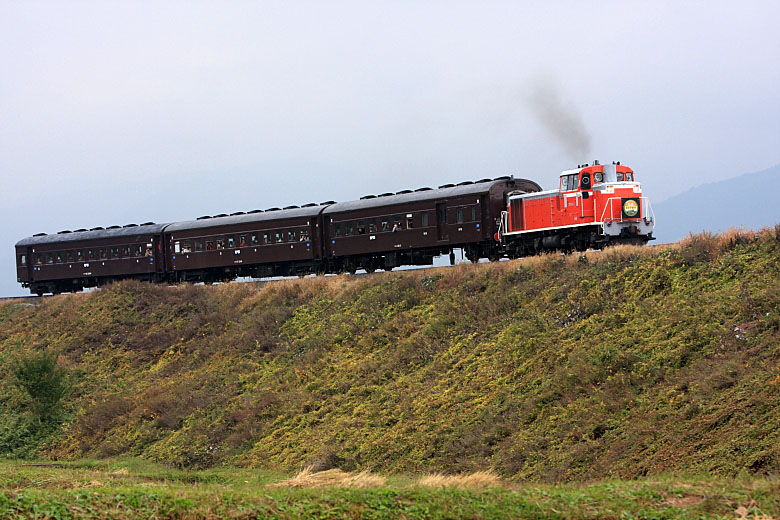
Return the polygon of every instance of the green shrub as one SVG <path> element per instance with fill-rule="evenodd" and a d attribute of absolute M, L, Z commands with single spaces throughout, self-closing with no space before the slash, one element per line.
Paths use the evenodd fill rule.
<path fill-rule="evenodd" d="M 18 360 L 13 369 L 13 383 L 27 395 L 31 411 L 37 418 L 39 423 L 47 423 L 56 422 L 62 407 L 62 401 L 69 391 L 70 387 L 67 374 L 64 368 L 58 365 L 58 356 L 51 351 L 42 351 L 37 353 L 33 353 Z"/>

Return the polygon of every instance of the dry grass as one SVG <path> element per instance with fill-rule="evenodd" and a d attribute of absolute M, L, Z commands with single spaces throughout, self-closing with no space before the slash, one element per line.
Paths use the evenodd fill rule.
<path fill-rule="evenodd" d="M 414 484 L 418 486 L 437 488 L 446 487 L 453 487 L 461 489 L 481 489 L 501 486 L 500 478 L 496 474 L 491 471 L 479 471 L 469 474 L 451 475 L 447 475 L 436 473 L 422 477 Z"/>
<path fill-rule="evenodd" d="M 356 473 L 346 472 L 339 469 L 333 469 L 317 472 L 313 472 L 311 466 L 296 474 L 292 479 L 268 485 L 270 487 L 316 488 L 329 487 L 363 488 L 374 488 L 384 486 L 386 482 L 386 478 L 381 476 L 372 474 L 366 471 Z"/>

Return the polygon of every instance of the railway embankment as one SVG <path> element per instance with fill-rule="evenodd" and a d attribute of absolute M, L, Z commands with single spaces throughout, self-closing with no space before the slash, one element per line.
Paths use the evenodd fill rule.
<path fill-rule="evenodd" d="M 266 283 L 167 287 L 126 281 L 93 293 L 51 297 L 32 307 L 8 300 L 0 305 L 0 387 L 0 456 L 66 459 L 130 455 L 189 469 L 227 464 L 290 471 L 306 466 L 386 472 L 460 472 L 490 469 L 508 479 L 555 481 L 685 472 L 727 475 L 778 473 L 780 461 L 780 228 L 761 231 L 695 235 L 678 244 L 652 248 L 620 247 L 581 256 L 543 256 L 514 261 L 352 277 L 324 277 Z M 34 378 L 63 390 L 55 399 L 29 389 Z"/>

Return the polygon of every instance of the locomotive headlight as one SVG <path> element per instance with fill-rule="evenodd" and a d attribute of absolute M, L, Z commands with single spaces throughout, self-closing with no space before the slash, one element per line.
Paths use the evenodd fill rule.
<path fill-rule="evenodd" d="M 603 182 L 603 174 L 601 173 L 595 173 L 594 176 L 594 182 L 598 183 Z"/>

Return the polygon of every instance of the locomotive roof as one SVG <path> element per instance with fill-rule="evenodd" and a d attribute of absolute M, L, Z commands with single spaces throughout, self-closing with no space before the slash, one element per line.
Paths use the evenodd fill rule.
<path fill-rule="evenodd" d="M 55 234 L 34 236 L 25 238 L 18 242 L 15 246 L 24 246 L 78 241 L 143 235 L 159 233 L 168 224 L 146 224 L 134 226 L 120 227 L 109 229 L 99 229 L 84 231 L 62 232 Z"/>
<path fill-rule="evenodd" d="M 324 206 L 320 206 L 293 208 L 294 209 L 286 209 L 220 217 L 202 218 L 203 219 L 172 223 L 166 227 L 165 231 L 169 232 L 193 229 L 207 228 L 228 225 L 242 224 L 301 217 L 312 217 L 316 216 L 323 210 Z"/>
<path fill-rule="evenodd" d="M 361 209 L 366 209 L 392 205 L 424 201 L 449 197 L 486 193 L 495 185 L 509 181 L 513 179 L 520 189 L 524 187 L 533 190 L 541 189 L 535 182 L 524 179 L 508 178 L 456 186 L 382 196 L 338 203 L 328 206 L 322 214 L 330 214 Z"/>

